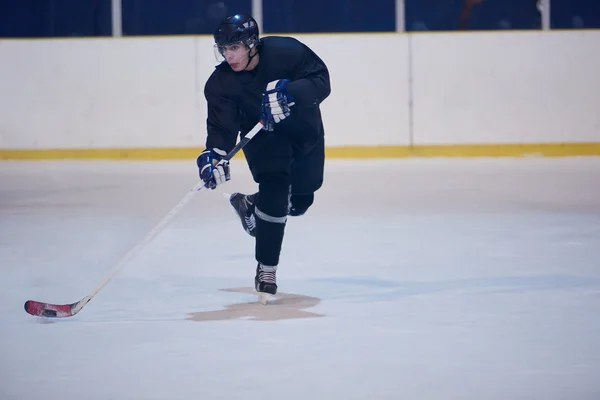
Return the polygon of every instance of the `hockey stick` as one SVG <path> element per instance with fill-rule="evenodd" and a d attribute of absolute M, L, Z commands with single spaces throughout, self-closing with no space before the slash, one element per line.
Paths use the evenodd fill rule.
<path fill-rule="evenodd" d="M 199 182 L 146 236 L 146 237 L 128 252 L 113 268 L 103 281 L 96 286 L 88 295 L 75 303 L 58 305 L 58 304 L 45 303 L 32 300 L 27 300 L 24 305 L 25 311 L 34 316 L 60 318 L 74 316 L 109 282 L 116 273 L 134 257 L 168 225 L 171 221 L 187 203 L 191 200 L 195 193 L 204 187 L 204 182 Z M 259 132 L 263 129 L 263 122 L 258 122 L 252 130 L 247 133 L 223 159 L 229 161 Z"/>

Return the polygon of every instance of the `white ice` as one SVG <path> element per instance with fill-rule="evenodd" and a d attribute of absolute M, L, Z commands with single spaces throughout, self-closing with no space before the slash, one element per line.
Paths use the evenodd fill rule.
<path fill-rule="evenodd" d="M 288 221 L 278 276 L 280 292 L 317 298 L 321 302 L 303 311 L 325 315 L 321 317 L 267 321 L 244 318 L 209 321 L 189 320 L 189 314 L 221 310 L 232 304 L 256 302 L 255 295 L 220 290 L 254 285 L 254 242 L 243 230 L 221 193 L 256 189 L 242 160 L 233 162 L 233 179 L 222 190 L 199 192 L 171 223 L 76 316 L 56 321 L 26 315 L 22 305 L 27 299 L 67 304 L 83 298 L 111 269 L 198 181 L 194 162 L 0 162 L 0 396 L 1 400 L 216 399 L 321 399 L 600 400 L 600 158 L 526 159 L 423 159 L 327 162 L 325 183 L 308 214 Z M 290 304 L 270 304 L 285 316 Z"/>

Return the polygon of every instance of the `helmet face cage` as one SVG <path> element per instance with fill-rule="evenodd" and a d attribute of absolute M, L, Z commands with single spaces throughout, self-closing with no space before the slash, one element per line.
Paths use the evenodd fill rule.
<path fill-rule="evenodd" d="M 214 51 L 215 57 L 218 62 L 226 61 L 224 55 L 226 48 L 226 46 L 230 46 L 238 44 L 246 47 L 249 53 L 255 46 L 258 42 L 258 37 L 251 37 L 245 40 L 235 41 L 222 44 L 216 43 L 214 46 Z"/>

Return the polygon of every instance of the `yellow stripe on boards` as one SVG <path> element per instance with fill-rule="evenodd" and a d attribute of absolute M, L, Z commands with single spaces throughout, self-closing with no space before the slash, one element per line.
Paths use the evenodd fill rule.
<path fill-rule="evenodd" d="M 541 144 L 476 144 L 401 146 L 393 146 L 389 145 L 369 147 L 365 146 L 331 147 L 326 149 L 327 158 L 395 158 L 418 157 L 458 157 L 462 158 L 477 157 L 520 157 L 535 156 L 554 157 L 577 156 L 600 156 L 600 143 L 545 143 Z"/>
<path fill-rule="evenodd" d="M 379 159 L 421 157 L 457 157 L 461 158 L 478 157 L 527 157 L 531 156 L 550 157 L 591 156 L 600 156 L 600 143 L 543 143 L 539 144 L 469 144 L 406 146 L 394 145 L 368 146 L 332 146 L 326 148 L 326 158 L 331 159 Z M 178 160 L 195 159 L 204 148 L 186 147 L 182 148 L 131 148 L 67 149 L 0 149 L 0 160 Z M 236 158 L 243 158 L 243 153 L 239 152 Z"/>

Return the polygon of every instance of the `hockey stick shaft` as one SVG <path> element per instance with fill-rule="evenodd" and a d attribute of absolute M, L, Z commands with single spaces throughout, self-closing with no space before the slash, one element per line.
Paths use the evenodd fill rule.
<path fill-rule="evenodd" d="M 171 210 L 146 236 L 146 237 L 133 248 L 115 265 L 111 271 L 101 283 L 96 286 L 88 297 L 92 297 L 100 291 L 121 268 L 122 266 L 126 264 L 134 257 L 166 227 L 171 221 L 187 204 L 191 200 L 195 193 L 205 187 L 204 182 L 200 181 L 191 191 L 187 193 L 179 203 L 171 209 Z M 248 132 L 224 158 L 229 160 L 235 156 L 256 134 L 262 130 L 263 126 L 262 122 L 258 122 L 252 130 Z"/>
<path fill-rule="evenodd" d="M 137 244 L 120 259 L 102 281 L 86 296 L 76 303 L 60 305 L 39 302 L 28 300 L 25 304 L 25 310 L 32 315 L 52 317 L 63 317 L 72 316 L 78 313 L 125 265 L 129 262 L 150 242 L 162 231 L 193 197 L 197 191 L 201 190 L 204 186 L 204 182 L 200 181 L 192 190 L 186 194 L 180 202 L 170 210 L 168 214 Z M 232 158 L 258 133 L 263 129 L 263 124 L 259 121 L 252 130 L 248 132 L 224 158 L 229 161 Z"/>
<path fill-rule="evenodd" d="M 262 130 L 264 126 L 262 122 L 260 122 L 255 125 L 255 127 L 246 134 L 224 158 L 224 159 L 229 160 L 235 156 L 242 148 L 246 146 L 246 145 L 256 134 Z"/>

